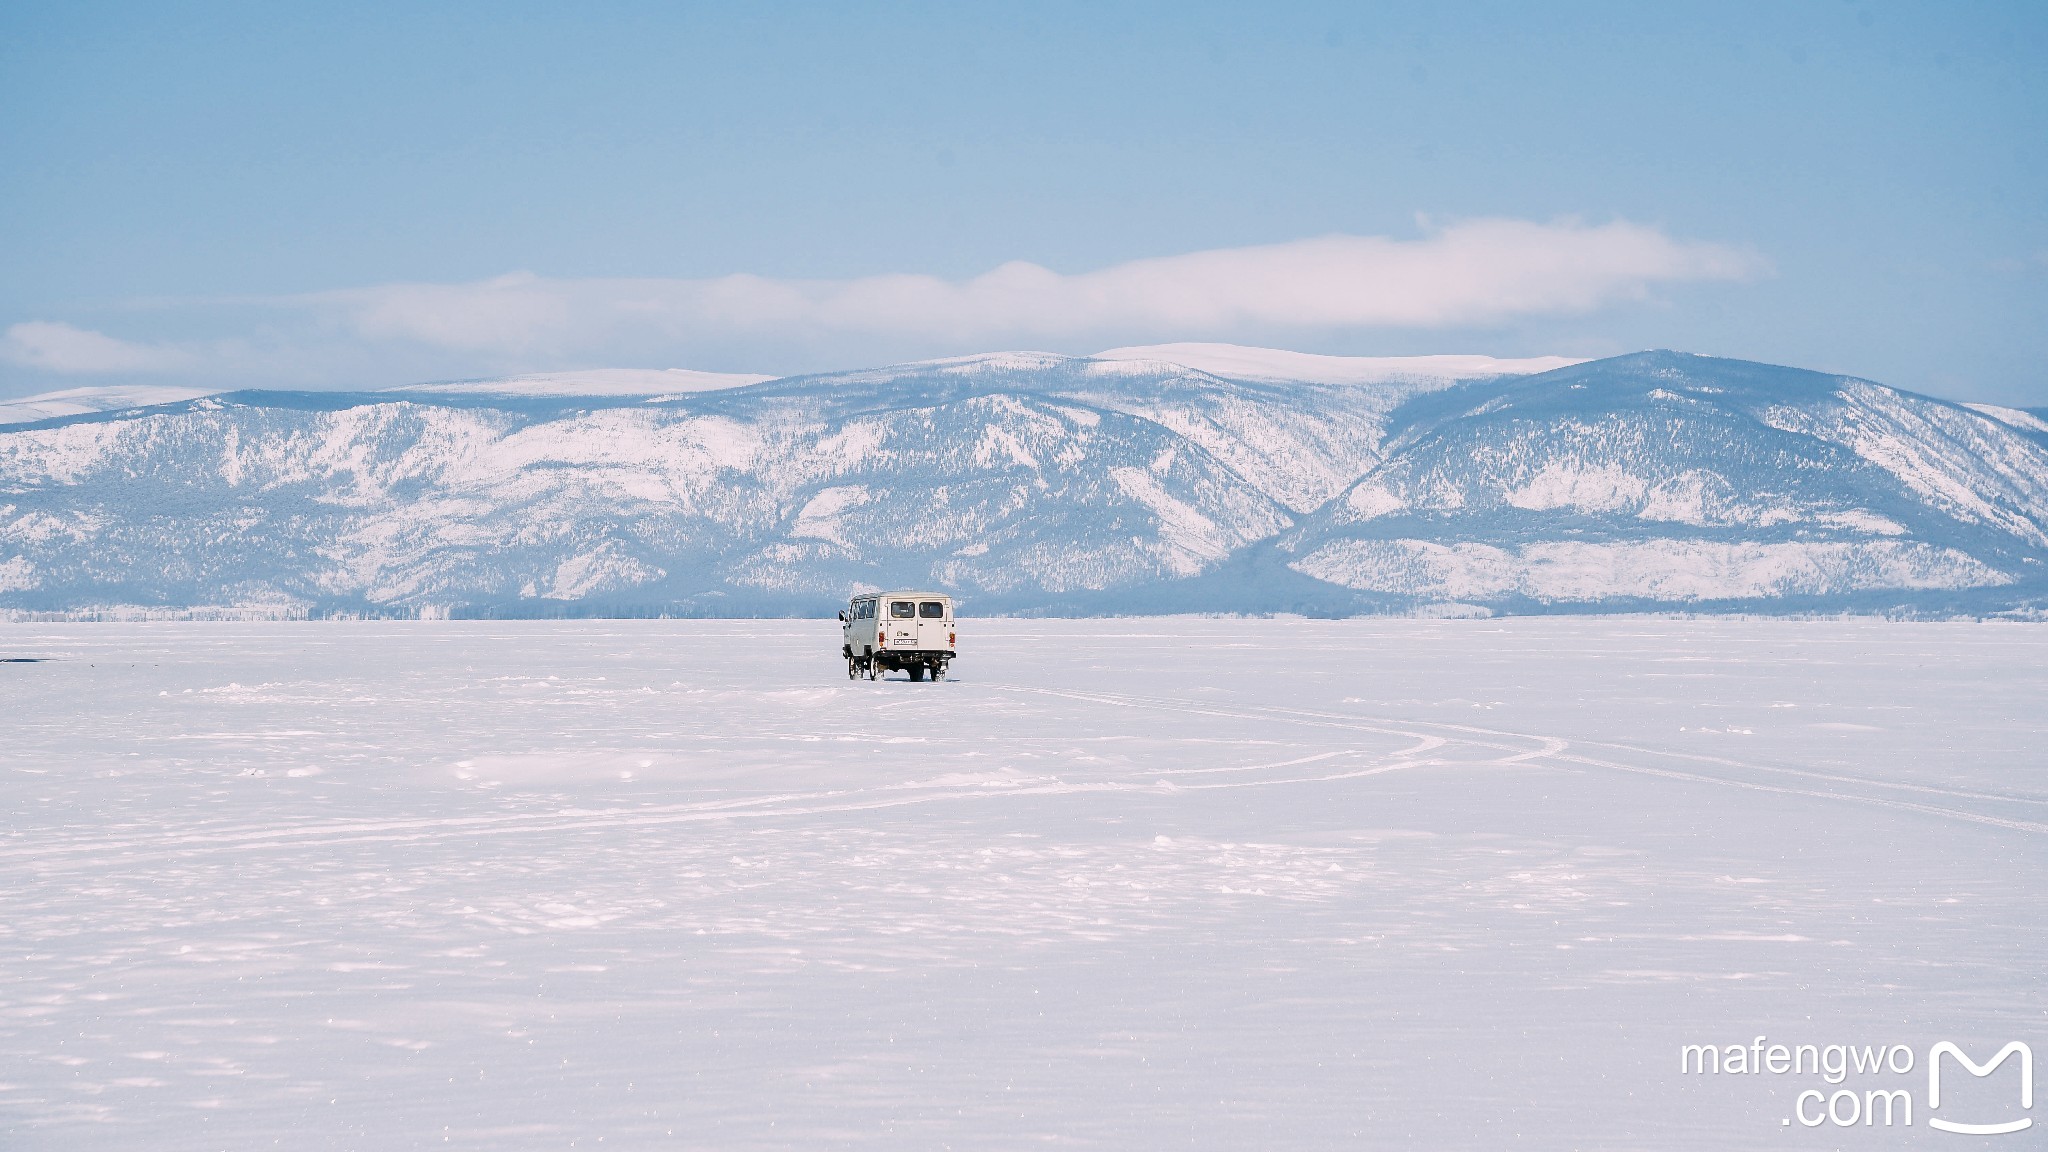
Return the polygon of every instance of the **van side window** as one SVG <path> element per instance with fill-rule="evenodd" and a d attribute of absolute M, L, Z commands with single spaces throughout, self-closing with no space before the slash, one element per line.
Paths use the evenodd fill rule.
<path fill-rule="evenodd" d="M 916 611 L 916 603 L 907 601 L 891 601 L 890 606 L 890 617 L 896 619 L 909 619 L 914 618 Z"/>
<path fill-rule="evenodd" d="M 926 601 L 919 604 L 918 608 L 919 616 L 924 619 L 943 619 L 945 612 L 945 607 L 942 602 L 932 601 Z"/>
<path fill-rule="evenodd" d="M 876 602 L 872 601 L 862 602 L 859 608 L 858 618 L 863 620 L 875 618 Z"/>

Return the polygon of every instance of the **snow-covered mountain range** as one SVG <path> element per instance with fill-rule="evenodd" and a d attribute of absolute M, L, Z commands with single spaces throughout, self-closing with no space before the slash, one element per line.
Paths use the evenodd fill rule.
<path fill-rule="evenodd" d="M 661 372 L 586 373 L 350 394 L 248 391 L 66 414 L 0 425 L 0 608 L 20 613 L 244 605 L 284 613 L 802 613 L 826 611 L 857 587 L 929 585 L 953 589 L 974 612 L 1611 610 L 1615 609 L 2032 611 L 2048 603 L 2048 426 L 2042 412 L 1954 404 L 1853 378 L 1655 351 L 1583 363 L 1436 356 L 1376 361 L 1183 344 L 1079 358 L 1015 352 L 779 380 Z"/>

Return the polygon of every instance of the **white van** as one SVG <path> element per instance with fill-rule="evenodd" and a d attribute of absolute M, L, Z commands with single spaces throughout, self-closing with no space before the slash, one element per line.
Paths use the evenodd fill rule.
<path fill-rule="evenodd" d="M 875 679 L 884 671 L 906 670 L 911 680 L 941 679 L 954 656 L 956 637 L 953 605 L 949 595 L 932 591 L 898 590 L 857 595 L 839 615 L 842 624 L 843 648 L 850 679 Z"/>

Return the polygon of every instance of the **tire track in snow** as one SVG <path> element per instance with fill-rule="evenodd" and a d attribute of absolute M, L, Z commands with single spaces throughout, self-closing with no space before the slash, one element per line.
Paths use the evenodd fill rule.
<path fill-rule="evenodd" d="M 169 835 L 136 836 L 126 840 L 86 840 L 70 844 L 0 849 L 0 859 L 47 856 L 52 854 L 107 851 L 139 847 L 159 848 L 176 846 L 231 847 L 240 842 L 263 840 L 276 841 L 363 832 L 400 832 L 418 829 L 436 829 L 449 832 L 483 831 L 511 824 L 598 817 L 717 811 L 848 794 L 841 790 L 810 793 L 792 793 L 690 804 L 604 809 L 573 809 L 548 812 L 387 820 L 365 820 L 277 825 L 242 825 Z"/>
<path fill-rule="evenodd" d="M 1955 799 L 1977 800 L 1989 802 L 2048 805 L 2048 798 L 2021 796 L 1938 787 L 1903 781 L 1895 781 L 1754 763 L 1700 754 L 1651 748 L 1614 742 L 1581 739 L 1570 742 L 1583 747 L 1605 748 L 1755 771 L 1796 776 L 1829 782 L 1924 793 Z M 1454 730 L 1497 735 L 1509 734 L 1500 731 L 1469 726 L 1419 721 L 1413 723 Z M 1272 708 L 1272 713 L 1334 719 L 1347 719 L 1341 714 L 1308 712 L 1304 710 Z M 1535 736 L 1523 736 L 1528 739 L 1543 739 Z"/>
<path fill-rule="evenodd" d="M 987 685 L 997 691 L 1050 695 L 1117 706 L 1150 708 L 1235 719 L 1272 719 L 1302 724 L 1389 734 L 1397 732 L 1390 725 L 1403 724 L 1494 738 L 1463 743 L 1514 752 L 1514 746 L 1497 742 L 1498 738 L 1539 742 L 1541 747 L 1487 763 L 1516 763 L 1547 759 L 1636 774 L 1771 793 L 1850 802 L 1976 823 L 2035 834 L 2048 834 L 2048 823 L 2010 818 L 1969 810 L 1850 792 L 1779 785 L 1601 759 L 1570 751 L 1572 740 L 1441 722 L 1384 719 L 1266 706 L 1229 706 L 1098 691 L 1067 690 L 1017 685 Z M 1752 771 L 1776 773 L 1856 786 L 1926 793 L 1962 800 L 1979 800 L 1997 803 L 2042 803 L 2046 801 L 1779 767 L 1601 741 L 1578 741 L 1588 747 L 1613 749 L 1645 755 L 1726 765 Z"/>
<path fill-rule="evenodd" d="M 472 817 L 427 818 L 401 821 L 359 821 L 235 830 L 113 842 L 99 841 L 0 851 L 0 858 L 47 864 L 51 858 L 126 851 L 119 862 L 134 863 L 252 850 L 373 843 L 402 843 L 493 836 L 608 830 L 761 817 L 802 817 L 915 806 L 931 803 L 1101 792 L 1150 793 L 1329 782 L 1447 763 L 1499 763 L 1503 761 L 1410 760 L 1411 748 L 1364 769 L 1310 776 L 1180 785 L 1169 778 L 1179 771 L 1148 773 L 1138 779 L 941 788 L 841 803 L 762 808 L 766 804 L 872 795 L 876 791 L 903 791 L 905 784 L 878 785 L 875 789 L 792 794 L 726 803 Z M 1195 771 L 1255 771 L 1362 753 L 1358 750 L 1343 750 L 1281 763 Z M 1424 737 L 1418 747 L 1437 747 Z"/>
<path fill-rule="evenodd" d="M 1569 740 L 1452 723 L 1414 720 L 1394 720 L 1271 706 L 1243 705 L 1240 711 L 1227 711 L 1210 704 L 1193 705 L 1172 699 L 1091 691 L 1084 693 L 1024 686 L 991 685 L 999 690 L 1060 695 L 1118 705 L 1148 707 L 1241 719 L 1277 718 L 1324 726 L 1383 733 L 1394 731 L 1380 725 L 1407 724 L 1491 737 L 1505 737 L 1553 744 L 1555 752 L 1569 746 L 1603 748 L 1854 785 L 1925 793 L 1951 798 L 2003 803 L 2048 804 L 2048 798 L 1987 793 L 1739 761 L 1726 758 L 1597 740 Z M 1508 745 L 1469 741 L 1473 745 L 1506 749 Z M 1512 759 L 1529 759 L 1523 754 Z"/>
<path fill-rule="evenodd" d="M 1059 795 L 1088 792 L 1158 792 L 1159 784 L 1107 781 L 950 790 L 833 804 L 772 808 L 729 805 L 714 810 L 664 811 L 646 809 L 532 814 L 516 825 L 507 818 L 456 817 L 405 822 L 403 827 L 373 828 L 377 822 L 281 828 L 269 837 L 255 831 L 229 842 L 193 836 L 131 841 L 120 847 L 138 849 L 115 859 L 124 864 L 253 850 L 374 843 L 407 843 L 453 839 L 619 829 L 759 817 L 798 817 L 915 806 L 937 801 L 990 799 L 1022 795 Z M 80 859 L 81 854 L 116 851 L 103 842 L 16 849 L 9 854 L 30 864 L 46 863 L 51 856 L 65 857 L 56 863 L 105 864 L 104 858 Z M 817 793 L 817 797 L 862 796 L 864 792 Z M 800 793 L 782 799 L 804 799 Z"/>
<path fill-rule="evenodd" d="M 238 826 L 116 840 L 97 839 L 0 849 L 0 861 L 59 866 L 116 852 L 122 864 L 254 850 L 607 830 L 756 817 L 785 818 L 885 809 L 948 801 L 1103 792 L 1151 793 L 1330 782 L 1452 762 L 1420 758 L 1452 743 L 1444 738 L 1420 733 L 1390 733 L 1408 736 L 1414 745 L 1389 753 L 1339 749 L 1272 763 L 1197 769 L 1171 769 L 1142 773 L 1131 779 L 936 787 L 909 782 L 879 784 L 871 788 L 802 792 L 687 804 L 488 815 Z M 1374 757 L 1369 767 L 1332 773 L 1220 782 L 1179 783 L 1175 776 L 1267 771 L 1360 756 Z M 1463 761 L 1467 763 L 1504 763 L 1509 761 Z"/>
<path fill-rule="evenodd" d="M 990 684 L 992 690 L 1235 720 L 1262 720 L 1404 738 L 1415 744 L 1388 754 L 1342 748 L 1273 763 L 1144 772 L 1132 779 L 936 787 L 901 781 L 867 788 L 795 792 L 685 804 L 467 816 L 237 826 L 162 835 L 0 848 L 0 861 L 47 866 L 89 854 L 119 853 L 120 863 L 135 863 L 244 851 L 611 830 L 750 818 L 790 818 L 906 807 L 938 802 L 1101 792 L 1174 792 L 1327 783 L 1425 768 L 1569 764 L 1693 783 L 1867 805 L 2039 834 L 2048 832 L 2047 824 L 1908 800 L 1731 778 L 1591 756 L 1578 748 L 1608 749 L 1865 787 L 1891 788 L 1966 800 L 2013 802 L 2016 798 L 1764 765 L 1601 741 L 1580 741 L 1451 723 L 1379 718 L 1269 706 L 1221 704 L 1098 691 Z M 1374 757 L 1366 767 L 1336 772 L 1183 783 L 1180 777 L 1267 771 L 1360 756 Z M 1482 759 L 1460 759 L 1431 754 L 1481 748 L 1500 755 Z M 1454 735 L 1436 735 L 1417 728 L 1431 728 Z"/>
<path fill-rule="evenodd" d="M 1955 819 L 2037 834 L 2048 833 L 2048 823 L 2017 820 L 1964 810 L 1880 797 L 1767 784 L 1601 760 L 1579 755 L 1566 755 L 1558 759 L 1595 767 L 1692 782 L 1705 783 L 1771 793 L 1848 801 L 1898 810 Z"/>

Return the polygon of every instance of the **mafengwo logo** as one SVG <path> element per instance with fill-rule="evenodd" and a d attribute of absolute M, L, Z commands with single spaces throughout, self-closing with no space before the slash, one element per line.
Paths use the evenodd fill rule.
<path fill-rule="evenodd" d="M 1685 1045 L 1680 1048 L 1681 1072 L 1688 1075 L 1818 1076 L 1824 1087 L 1803 1089 L 1794 1098 L 1792 1115 L 1781 1119 L 1783 1127 L 1831 1128 L 1915 1126 L 1915 1102 L 1910 1080 L 1901 1087 L 1899 1079 L 1916 1071 L 1916 1053 L 1908 1045 L 1776 1045 L 1760 1035 L 1747 1045 Z M 1922 1117 L 1927 1126 L 1943 1132 L 1977 1136 L 2006 1135 L 2032 1128 L 2033 1066 L 2031 1047 L 2022 1041 L 2009 1042 L 1980 1064 L 1955 1042 L 1943 1041 L 1930 1046 L 1925 1056 L 1926 1088 Z M 2003 1105 L 1981 1092 L 1971 1092 L 1968 1100 L 1957 1100 L 1957 1088 L 1994 1075 L 2010 1061 L 2017 1068 L 2016 1098 L 2000 1089 Z M 1877 1086 L 1846 1085 L 1851 1076 L 1894 1078 Z M 1943 1108 L 1945 1074 L 1948 1078 L 1950 1107 L 1944 1115 L 1934 1115 Z M 1967 1073 L 1970 1079 L 1958 1081 L 1958 1073 Z"/>
<path fill-rule="evenodd" d="M 2020 1109 L 2031 1110 L 2033 1100 L 2032 1053 L 2026 1044 L 2015 1041 L 2005 1046 L 1986 1065 L 1977 1064 L 1952 1042 L 1937 1043 L 1929 1052 L 1929 1080 L 1928 1103 L 1930 1111 L 1941 1107 L 1941 1056 L 1950 1055 L 1974 1077 L 1987 1077 L 2010 1056 L 2018 1055 L 2020 1072 Z M 1929 1126 L 1945 1131 L 1967 1134 L 1990 1135 L 2014 1133 L 2032 1126 L 2032 1117 L 2022 1117 L 2000 1123 L 1965 1123 L 1930 1117 Z"/>

